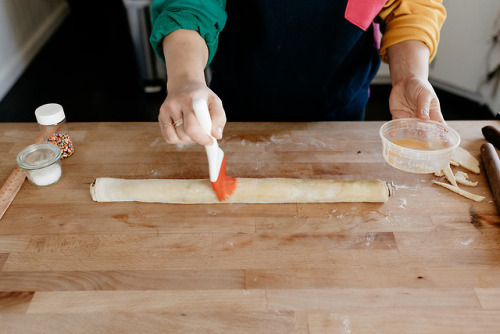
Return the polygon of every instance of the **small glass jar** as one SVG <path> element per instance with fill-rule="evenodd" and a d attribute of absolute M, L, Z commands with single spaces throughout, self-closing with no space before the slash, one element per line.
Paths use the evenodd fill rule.
<path fill-rule="evenodd" d="M 61 154 L 61 150 L 57 145 L 50 143 L 40 143 L 31 145 L 23 149 L 17 156 L 17 164 L 23 169 L 31 183 L 37 186 L 48 186 L 58 182 L 62 174 L 62 169 L 60 164 Z"/>
<path fill-rule="evenodd" d="M 35 110 L 35 114 L 44 142 L 47 142 L 55 144 L 61 148 L 61 158 L 63 159 L 69 157 L 74 153 L 74 148 L 69 133 L 66 121 L 64 110 L 61 105 L 54 103 L 46 104 L 39 107 Z"/>

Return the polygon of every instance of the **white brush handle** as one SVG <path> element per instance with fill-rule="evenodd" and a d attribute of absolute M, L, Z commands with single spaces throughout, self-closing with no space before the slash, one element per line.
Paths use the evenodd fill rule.
<path fill-rule="evenodd" d="M 207 134 L 213 139 L 213 143 L 205 146 L 206 151 L 208 160 L 209 166 L 210 181 L 213 182 L 217 181 L 219 174 L 224 154 L 222 150 L 218 146 L 217 140 L 211 135 L 212 123 L 207 103 L 204 99 L 197 99 L 193 101 L 193 109 L 195 113 L 197 119 L 206 134 Z"/>

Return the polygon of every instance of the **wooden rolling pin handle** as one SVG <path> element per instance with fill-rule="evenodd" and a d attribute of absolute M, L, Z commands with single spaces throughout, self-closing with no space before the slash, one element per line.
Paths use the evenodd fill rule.
<path fill-rule="evenodd" d="M 486 143 L 481 146 L 481 156 L 484 167 L 490 187 L 492 191 L 494 201 L 496 205 L 498 211 L 500 214 L 500 160 L 496 151 L 493 145 L 489 143 Z"/>
<path fill-rule="evenodd" d="M 492 126 L 486 126 L 481 129 L 481 130 L 486 140 L 491 143 L 498 149 L 500 149 L 500 133 L 497 129 Z"/>

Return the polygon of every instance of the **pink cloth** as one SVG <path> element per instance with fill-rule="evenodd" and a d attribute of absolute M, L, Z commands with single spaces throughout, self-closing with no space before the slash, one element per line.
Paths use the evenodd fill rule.
<path fill-rule="evenodd" d="M 374 42 L 377 48 L 380 49 L 381 44 L 382 34 L 380 30 L 380 25 L 377 23 L 373 22 L 373 28 Z"/>
<path fill-rule="evenodd" d="M 348 21 L 357 26 L 363 30 L 366 31 L 372 23 L 374 19 L 383 7 L 387 0 L 348 0 L 345 13 L 345 17 Z"/>

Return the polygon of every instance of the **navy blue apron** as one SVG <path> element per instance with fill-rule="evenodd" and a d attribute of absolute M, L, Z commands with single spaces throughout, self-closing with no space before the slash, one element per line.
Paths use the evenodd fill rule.
<path fill-rule="evenodd" d="M 256 0 L 234 1 L 228 0 L 227 7 L 228 18 L 226 26 L 220 35 L 219 47 L 211 66 L 213 79 L 210 86 L 222 100 L 229 121 L 317 121 L 340 120 L 362 120 L 369 95 L 369 85 L 381 65 L 371 23 L 365 30 L 345 19 L 347 0 Z"/>

